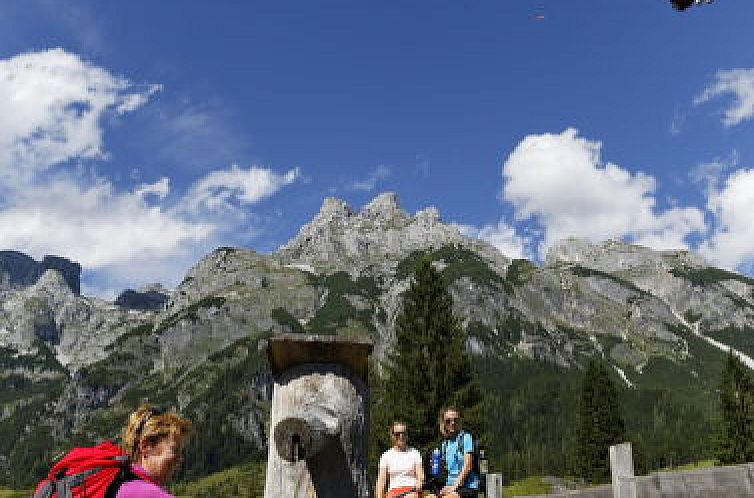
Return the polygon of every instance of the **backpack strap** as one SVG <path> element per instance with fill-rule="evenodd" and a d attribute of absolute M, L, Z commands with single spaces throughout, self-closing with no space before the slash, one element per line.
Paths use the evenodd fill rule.
<path fill-rule="evenodd" d="M 80 486 L 85 483 L 87 478 L 107 468 L 106 466 L 97 466 L 77 473 L 69 475 L 65 475 L 66 469 L 64 468 L 60 469 L 52 476 L 45 481 L 43 486 L 34 493 L 33 498 L 52 498 L 53 494 L 57 498 L 73 498 L 73 488 Z M 126 456 L 115 456 L 111 459 L 121 466 L 121 470 L 118 477 L 112 482 L 120 481 L 115 489 L 124 481 L 120 478 L 129 468 L 128 463 L 130 459 Z M 132 473 L 134 477 L 126 480 L 141 479 L 141 477 Z"/>
<path fill-rule="evenodd" d="M 468 434 L 464 431 L 459 429 L 459 433 L 456 437 L 456 448 L 457 452 L 461 458 L 462 462 L 464 458 L 463 445 L 463 438 L 465 434 Z"/>
<path fill-rule="evenodd" d="M 38 490 L 34 493 L 33 498 L 51 498 L 54 493 L 54 486 L 52 481 L 47 480 L 43 486 Z"/>
<path fill-rule="evenodd" d="M 121 486 L 127 482 L 137 480 L 143 480 L 143 477 L 142 477 L 131 469 L 130 466 L 124 466 L 121 470 L 118 475 L 110 484 L 104 494 L 104 498 L 115 498 Z"/>
<path fill-rule="evenodd" d="M 468 433 L 460 429 L 456 437 L 456 451 L 459 456 L 461 461 L 463 461 L 464 457 L 462 444 L 463 436 Z M 441 446 L 441 458 L 444 459 L 446 454 L 448 439 L 443 439 Z"/>
<path fill-rule="evenodd" d="M 56 498 L 72 498 L 72 492 L 71 488 L 67 486 L 67 481 L 63 478 L 55 481 L 54 483 L 56 492 L 55 491 Z"/>
<path fill-rule="evenodd" d="M 95 467 L 76 474 L 66 476 L 61 472 L 52 480 L 48 480 L 43 487 L 38 490 L 33 496 L 33 498 L 50 498 L 54 495 L 58 498 L 73 498 L 72 489 L 83 484 L 86 478 L 102 470 L 105 467 Z"/>
<path fill-rule="evenodd" d="M 72 475 L 68 476 L 63 479 L 68 485 L 69 489 L 75 487 L 79 486 L 84 483 L 84 480 L 88 477 L 102 470 L 105 467 L 95 467 L 88 470 Z"/>

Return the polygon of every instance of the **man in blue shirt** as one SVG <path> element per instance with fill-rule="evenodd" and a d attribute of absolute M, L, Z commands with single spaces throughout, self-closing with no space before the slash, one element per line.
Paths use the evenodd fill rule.
<path fill-rule="evenodd" d="M 440 414 L 440 431 L 444 438 L 441 451 L 448 474 L 446 484 L 440 491 L 439 495 L 446 498 L 475 498 L 478 494 L 480 481 L 479 476 L 473 468 L 474 450 L 473 438 L 471 434 L 462 430 L 461 425 L 461 413 L 456 407 L 447 407 Z"/>

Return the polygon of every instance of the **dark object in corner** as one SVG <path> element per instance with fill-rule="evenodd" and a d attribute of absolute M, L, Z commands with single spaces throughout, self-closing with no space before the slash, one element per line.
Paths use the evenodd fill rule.
<path fill-rule="evenodd" d="M 145 311 L 162 310 L 169 297 L 161 292 L 154 291 L 140 292 L 128 289 L 120 294 L 115 301 L 115 304 L 125 308 Z"/>

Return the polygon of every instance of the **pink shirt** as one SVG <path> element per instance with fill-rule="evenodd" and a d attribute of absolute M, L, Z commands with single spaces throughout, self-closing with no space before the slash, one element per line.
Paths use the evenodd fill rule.
<path fill-rule="evenodd" d="M 124 482 L 116 493 L 116 498 L 176 498 L 159 486 L 149 481 L 141 479 Z M 140 474 L 148 474 L 146 470 L 138 466 L 132 465 L 136 472 Z"/>

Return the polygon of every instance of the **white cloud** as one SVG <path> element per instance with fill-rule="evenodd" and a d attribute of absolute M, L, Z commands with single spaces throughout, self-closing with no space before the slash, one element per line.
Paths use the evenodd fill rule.
<path fill-rule="evenodd" d="M 712 191 L 708 199 L 707 208 L 714 214 L 716 222 L 713 234 L 700 248 L 700 252 L 712 261 L 725 267 L 734 269 L 740 266 L 750 266 L 754 261 L 754 230 L 752 230 L 752 213 L 754 213 L 754 169 L 740 169 L 729 176 L 721 189 L 716 191 Z"/>
<path fill-rule="evenodd" d="M 504 221 L 506 220 L 500 220 L 497 225 L 486 225 L 480 228 L 469 225 L 456 225 L 464 235 L 485 241 L 493 245 L 503 254 L 511 259 L 531 257 L 527 252 L 527 241 L 523 238 L 517 235 L 515 228 Z"/>
<path fill-rule="evenodd" d="M 720 187 L 721 182 L 724 181 L 728 171 L 735 170 L 739 165 L 740 159 L 737 150 L 733 150 L 727 158 L 718 158 L 709 162 L 700 164 L 690 170 L 689 177 L 692 181 L 703 186 L 707 197 L 713 196 Z"/>
<path fill-rule="evenodd" d="M 390 169 L 384 165 L 378 165 L 375 169 L 370 172 L 366 178 L 354 181 L 348 188 L 352 190 L 358 190 L 370 192 L 376 189 L 378 182 L 382 181 L 390 176 Z"/>
<path fill-rule="evenodd" d="M 170 286 L 175 285 L 189 267 L 205 254 L 217 246 L 243 242 L 255 236 L 254 217 L 246 210 L 228 204 L 222 212 L 201 206 L 189 213 L 184 207 L 193 201 L 191 190 L 175 201 L 172 208 L 168 202 L 170 180 L 162 178 L 154 183 L 140 185 L 131 192 L 116 191 L 113 183 L 98 176 L 85 180 L 68 173 L 60 173 L 52 180 L 14 192 L 0 213 L 0 237 L 4 247 L 15 249 L 39 258 L 47 254 L 62 255 L 81 263 L 85 270 L 98 275 L 96 285 L 90 284 L 85 288 L 100 295 L 110 295 L 113 290 L 158 281 Z M 246 203 L 257 203 L 263 193 L 243 192 L 239 191 L 233 195 L 244 196 Z M 279 175 L 265 169 L 270 177 L 289 180 L 293 174 Z M 222 176 L 228 169 L 207 174 L 207 178 Z M 272 189 L 265 193 L 272 196 Z"/>
<path fill-rule="evenodd" d="M 103 156 L 101 119 L 106 112 L 122 113 L 133 110 L 144 103 L 157 87 L 149 86 L 138 89 L 126 80 L 115 76 L 61 49 L 53 49 L 47 51 L 23 54 L 0 61 L 0 176 L 6 182 L 29 181 L 35 173 L 74 158 L 97 158 Z"/>
<path fill-rule="evenodd" d="M 116 193 L 111 183 L 101 179 L 90 185 L 85 186 L 69 178 L 59 178 L 44 185 L 17 192 L 10 207 L 0 211 L 0 239 L 6 247 L 13 247 L 38 256 L 57 251 L 80 262 L 87 269 L 98 269 L 127 262 L 136 256 L 141 259 L 161 259 L 179 256 L 189 250 L 190 245 L 207 239 L 215 229 L 211 224 L 191 222 L 159 207 L 151 207 L 145 203 L 140 193 Z"/>
<path fill-rule="evenodd" d="M 187 198 L 188 205 L 193 212 L 202 209 L 213 211 L 234 209 L 235 202 L 242 204 L 253 204 L 276 193 L 283 187 L 292 183 L 301 175 L 298 168 L 289 171 L 281 175 L 269 169 L 254 166 L 244 169 L 234 165 L 230 169 L 213 171 L 198 181 L 192 188 Z"/>
<path fill-rule="evenodd" d="M 153 195 L 162 200 L 166 198 L 170 191 L 169 182 L 169 178 L 164 177 L 152 184 L 142 184 L 137 187 L 135 194 L 145 200 L 148 196 Z"/>
<path fill-rule="evenodd" d="M 734 69 L 730 70 L 721 70 L 717 72 L 715 79 L 703 92 L 694 99 L 694 104 L 699 105 L 707 102 L 717 97 L 728 94 L 732 94 L 734 99 L 730 106 L 725 109 L 723 117 L 723 124 L 728 127 L 737 125 L 743 121 L 754 117 L 754 69 Z"/>
<path fill-rule="evenodd" d="M 244 208 L 270 196 L 299 177 L 298 169 L 282 174 L 256 166 L 246 169 L 236 167 L 208 172 L 182 195 L 171 191 L 171 181 L 166 175 L 151 183 L 142 183 L 125 190 L 93 168 L 79 167 L 80 159 L 103 159 L 108 156 L 102 141 L 104 118 L 130 112 L 145 104 L 161 87 L 157 85 L 135 85 L 60 49 L 24 54 L 0 61 L 0 238 L 4 247 L 18 250 L 39 258 L 47 254 L 61 255 L 80 262 L 88 275 L 83 288 L 110 296 L 115 289 L 156 281 L 174 285 L 189 266 L 214 247 L 244 240 L 255 233 L 255 215 Z M 202 123 L 193 123 L 187 127 L 192 129 Z"/>
<path fill-rule="evenodd" d="M 126 95 L 116 109 L 118 114 L 124 114 L 135 110 L 141 107 L 148 102 L 149 98 L 157 92 L 162 90 L 163 86 L 154 84 L 146 86 L 144 91 L 141 93 L 134 93 Z"/>
<path fill-rule="evenodd" d="M 711 161 L 713 162 L 704 163 L 695 167 L 690 171 L 689 176 L 695 183 L 704 185 L 708 192 L 717 188 L 725 171 L 728 167 L 728 165 L 720 161 Z"/>
<path fill-rule="evenodd" d="M 673 208 L 655 215 L 654 219 L 650 220 L 647 226 L 636 231 L 622 234 L 632 239 L 635 243 L 660 250 L 669 249 L 691 249 L 688 240 L 689 235 L 696 233 L 700 234 L 705 232 L 706 226 L 703 212 L 695 207 L 686 207 L 684 208 Z"/>
<path fill-rule="evenodd" d="M 513 205 L 517 221 L 535 219 L 544 228 L 544 239 L 540 248 L 541 255 L 557 240 L 570 236 L 575 236 L 597 241 L 613 238 L 627 238 L 656 248 L 687 247 L 686 238 L 692 233 L 705 231 L 704 214 L 697 208 L 673 208 L 657 213 L 654 192 L 656 187 L 654 178 L 641 172 L 633 173 L 613 163 L 602 164 L 600 156 L 601 144 L 579 137 L 576 129 L 568 129 L 559 134 L 530 135 L 523 139 L 505 161 L 502 170 L 504 182 L 502 198 Z"/>

